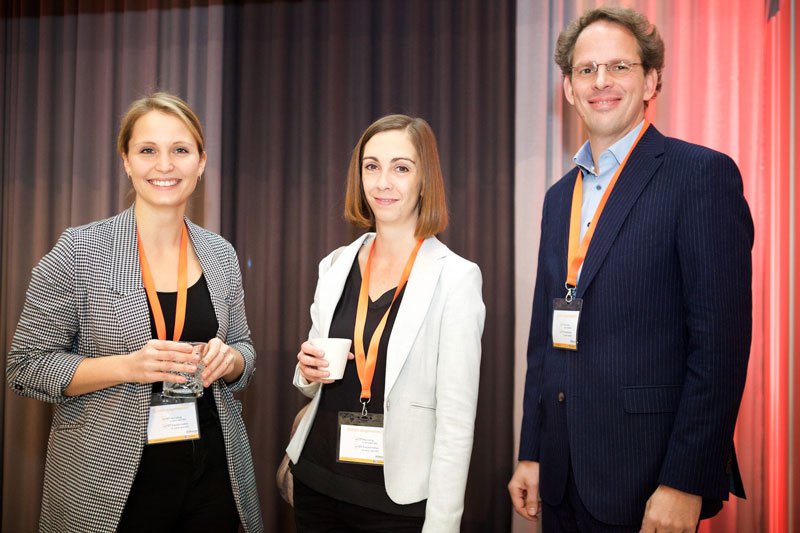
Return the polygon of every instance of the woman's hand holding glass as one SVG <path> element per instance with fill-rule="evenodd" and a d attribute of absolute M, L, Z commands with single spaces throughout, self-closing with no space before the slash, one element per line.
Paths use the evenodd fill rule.
<path fill-rule="evenodd" d="M 176 372 L 194 372 L 196 363 L 200 362 L 200 355 L 193 353 L 193 347 L 187 343 L 154 339 L 149 341 L 139 350 L 130 354 L 127 358 L 128 378 L 124 381 L 142 383 L 151 383 L 159 381 L 166 381 L 176 383 L 185 383 L 187 379 Z"/>
<path fill-rule="evenodd" d="M 244 361 L 243 357 L 238 350 L 226 344 L 218 338 L 214 338 L 207 342 L 205 353 L 202 359 L 205 366 L 202 376 L 204 387 L 208 387 L 217 379 L 222 378 L 227 382 L 235 381 L 241 375 L 244 370 Z"/>

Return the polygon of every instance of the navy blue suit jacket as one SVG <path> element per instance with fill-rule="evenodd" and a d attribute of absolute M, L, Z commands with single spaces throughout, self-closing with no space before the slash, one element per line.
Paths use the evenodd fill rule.
<path fill-rule="evenodd" d="M 651 125 L 633 151 L 600 218 L 584 262 L 576 293 L 583 301 L 576 351 L 553 348 L 551 334 L 553 298 L 564 298 L 571 199 L 578 169 L 572 170 L 548 190 L 543 208 L 542 229 L 529 342 L 520 459 L 540 462 L 540 495 L 545 502 L 556 506 L 563 495 L 570 461 L 581 500 L 594 517 L 609 524 L 637 524 L 642 520 L 646 501 L 660 484 L 705 497 L 704 515 L 715 514 L 738 478 L 732 439 L 745 379 L 751 339 L 751 255 L 753 227 L 738 168 L 727 155 L 664 136 Z"/>

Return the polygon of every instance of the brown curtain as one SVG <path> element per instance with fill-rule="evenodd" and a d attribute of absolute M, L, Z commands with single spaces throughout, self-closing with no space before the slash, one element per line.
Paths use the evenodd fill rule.
<path fill-rule="evenodd" d="M 318 262 L 331 249 L 348 242 L 355 235 L 342 218 L 345 172 L 351 149 L 362 130 L 378 116 L 396 111 L 425 117 L 438 135 L 452 220 L 451 226 L 441 237 L 453 250 L 482 266 L 487 314 L 476 439 L 467 492 L 463 531 L 509 531 L 510 511 L 505 487 L 513 467 L 513 170 L 515 2 L 470 0 L 382 0 L 209 2 L 159 1 L 85 2 L 34 5 L 18 0 L 3 7 L 0 35 L 2 55 L 0 94 L 0 346 L 8 350 L 32 267 L 66 227 L 113 215 L 127 205 L 127 185 L 113 145 L 120 115 L 132 99 L 157 87 L 182 94 L 202 117 L 208 137 L 209 164 L 203 190 L 196 193 L 190 216 L 229 239 L 239 252 L 245 283 L 248 316 L 259 358 L 254 382 L 244 395 L 244 412 L 254 454 L 266 530 L 293 531 L 291 509 L 278 498 L 272 478 L 287 441 L 292 417 L 305 401 L 290 385 L 298 345 L 306 338 Z M 2 531 L 35 531 L 39 510 L 43 463 L 50 418 L 49 406 L 15 396 L 6 388 L 2 401 Z"/>
<path fill-rule="evenodd" d="M 210 28 L 222 25 L 219 9 L 174 9 L 148 10 L 145 2 L 128 2 L 128 11 L 116 11 L 99 3 L 14 1 L 4 3 L 0 28 L 2 53 L 0 107 L 2 133 L 0 173 L 0 345 L 6 354 L 22 307 L 31 269 L 52 246 L 64 228 L 114 215 L 130 203 L 129 187 L 116 154 L 115 140 L 121 114 L 132 100 L 157 87 L 185 95 L 202 117 L 207 117 L 221 86 L 206 81 L 206 71 L 211 68 L 215 43 L 209 39 Z M 45 454 L 51 414 L 51 406 L 15 395 L 5 386 L 2 401 L 2 531 L 24 532 L 37 530 Z M 203 223 L 203 191 L 199 191 L 189 215 Z M 217 174 L 218 161 L 210 163 L 209 176 Z M 210 132 L 218 132 L 220 126 L 206 123 Z"/>

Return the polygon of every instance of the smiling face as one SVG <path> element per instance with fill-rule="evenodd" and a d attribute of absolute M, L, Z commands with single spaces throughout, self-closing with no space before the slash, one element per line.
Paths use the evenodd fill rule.
<path fill-rule="evenodd" d="M 408 227 L 413 235 L 417 224 L 419 201 L 422 181 L 418 171 L 419 157 L 414 146 L 405 130 L 390 130 L 375 134 L 364 146 L 361 166 L 362 186 L 369 206 L 373 213 L 378 231 L 383 227 Z"/>
<path fill-rule="evenodd" d="M 626 76 L 616 77 L 609 75 L 604 66 L 600 66 L 596 74 L 587 78 L 576 76 L 565 76 L 563 84 L 566 98 L 574 107 L 586 126 L 593 153 L 597 155 L 621 138 L 644 119 L 644 103 L 654 97 L 658 73 L 653 69 L 644 73 L 642 66 L 635 66 Z M 603 20 L 588 25 L 578 36 L 572 56 L 572 66 L 599 64 L 611 64 L 623 61 L 629 64 L 641 62 L 638 45 L 634 35 L 622 26 Z"/>
<path fill-rule="evenodd" d="M 199 151 L 197 142 L 190 131 L 182 121 L 176 117 L 159 111 L 150 111 L 140 117 L 134 124 L 127 150 L 122 156 L 125 169 L 131 180 L 136 193 L 136 202 L 153 207 L 184 207 L 204 170 L 207 154 Z"/>

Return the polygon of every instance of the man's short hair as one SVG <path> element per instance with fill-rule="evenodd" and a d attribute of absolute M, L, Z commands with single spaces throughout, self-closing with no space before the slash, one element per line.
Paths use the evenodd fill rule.
<path fill-rule="evenodd" d="M 572 21 L 568 26 L 559 36 L 555 48 L 554 59 L 565 77 L 572 74 L 572 63 L 574 48 L 577 40 L 582 31 L 594 22 L 601 21 L 607 21 L 622 26 L 632 34 L 638 43 L 640 59 L 645 73 L 655 68 L 657 74 L 657 82 L 654 97 L 660 92 L 662 85 L 662 72 L 664 64 L 664 43 L 655 25 L 651 24 L 645 16 L 631 8 L 615 7 L 608 6 L 595 9 L 586 12 L 580 17 Z"/>

